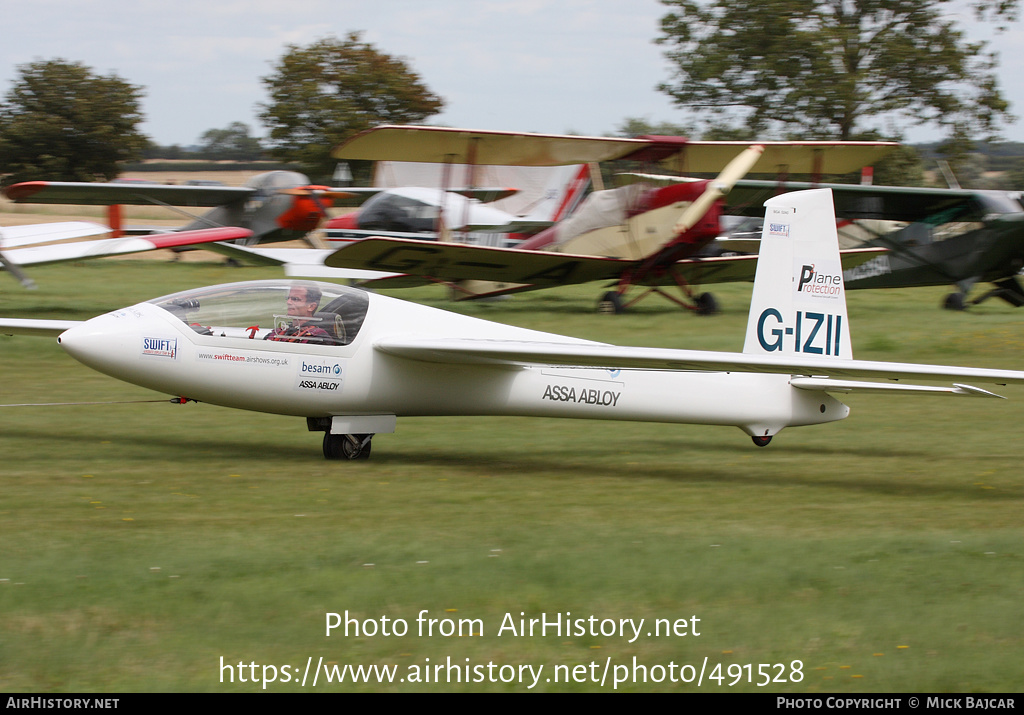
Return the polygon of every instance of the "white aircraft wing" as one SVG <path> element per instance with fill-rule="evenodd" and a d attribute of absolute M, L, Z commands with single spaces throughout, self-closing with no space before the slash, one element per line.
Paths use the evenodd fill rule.
<path fill-rule="evenodd" d="M 176 232 L 143 237 L 125 237 L 40 246 L 5 251 L 6 260 L 19 266 L 38 265 L 143 252 L 160 249 L 248 238 L 253 233 L 246 229 L 229 227 Z"/>
<path fill-rule="evenodd" d="M 835 379 L 852 377 L 891 380 L 969 381 L 990 384 L 1024 384 L 1024 371 L 1020 371 L 852 360 L 818 359 L 788 355 L 772 355 L 615 346 L 602 344 L 540 343 L 495 340 L 402 338 L 394 337 L 377 340 L 375 348 L 385 353 L 415 360 L 444 363 L 530 364 L 631 369 L 774 373 L 793 374 L 792 386 L 804 389 L 844 392 L 909 388 L 913 391 L 923 391 L 920 386 L 908 386 L 885 383 L 861 383 Z M 959 394 L 996 396 L 981 390 L 960 385 L 958 390 L 939 390 Z"/>
<path fill-rule="evenodd" d="M 27 225 L 21 226 L 11 226 L 0 228 L 0 248 L 7 249 L 47 242 L 77 238 L 82 238 L 109 233 L 111 228 L 97 223 L 81 221 L 70 221 Z"/>
<path fill-rule="evenodd" d="M 360 269 L 332 268 L 324 265 L 325 259 L 337 249 L 287 248 L 267 248 L 243 246 L 239 244 L 219 243 L 205 248 L 209 250 L 258 265 L 275 266 L 283 266 L 286 275 L 296 277 L 315 277 L 345 280 L 378 280 L 395 276 L 397 273 Z"/>
<path fill-rule="evenodd" d="M 59 320 L 0 318 L 0 335 L 23 335 L 49 337 L 55 337 L 67 330 L 80 324 L 85 321 L 73 321 Z"/>

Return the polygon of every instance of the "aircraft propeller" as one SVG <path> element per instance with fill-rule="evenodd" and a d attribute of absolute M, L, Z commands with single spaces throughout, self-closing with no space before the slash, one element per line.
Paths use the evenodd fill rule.
<path fill-rule="evenodd" d="M 677 236 L 689 230 L 708 212 L 714 202 L 727 194 L 735 184 L 739 180 L 749 172 L 757 162 L 764 150 L 763 145 L 752 145 L 735 157 L 720 173 L 716 179 L 710 182 L 703 194 L 690 204 L 684 211 L 674 227 L 674 231 Z"/>
<path fill-rule="evenodd" d="M 307 232 L 306 241 L 315 248 L 321 248 L 313 240 L 310 232 L 318 226 L 323 219 L 329 216 L 328 209 L 334 200 L 352 197 L 353 193 L 320 186 L 301 186 L 291 188 L 281 189 L 276 193 L 295 197 L 292 207 L 278 218 L 278 224 Z"/>

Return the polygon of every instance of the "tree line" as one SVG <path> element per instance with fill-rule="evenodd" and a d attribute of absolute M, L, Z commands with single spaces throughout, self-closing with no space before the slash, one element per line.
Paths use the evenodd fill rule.
<path fill-rule="evenodd" d="M 901 139 L 904 127 L 927 123 L 944 128 L 947 138 L 940 149 L 957 169 L 968 164 L 975 141 L 992 137 L 1012 114 L 995 77 L 996 60 L 981 43 L 973 42 L 943 13 L 952 0 L 660 0 L 668 7 L 655 42 L 665 46 L 673 77 L 657 87 L 694 120 L 687 124 L 652 126 L 642 119 L 626 118 L 615 134 L 670 133 L 708 139 Z M 60 59 L 25 64 L 0 104 L 0 184 L 37 179 L 87 181 L 114 179 L 125 162 L 150 157 L 248 161 L 264 158 L 290 163 L 316 179 L 328 178 L 335 168 L 330 149 L 359 132 L 380 124 L 422 123 L 445 106 L 405 60 L 385 54 L 353 31 L 343 38 L 327 37 L 306 46 L 290 45 L 262 82 L 270 97 L 258 110 L 268 136 L 262 141 L 241 121 L 203 133 L 197 149 L 157 147 L 139 131 L 143 91 L 114 74 L 100 75 L 81 63 Z M 972 0 L 980 19 L 1003 23 L 1016 20 L 1019 0 Z M 920 156 L 894 157 L 893 177 L 907 184 Z"/>

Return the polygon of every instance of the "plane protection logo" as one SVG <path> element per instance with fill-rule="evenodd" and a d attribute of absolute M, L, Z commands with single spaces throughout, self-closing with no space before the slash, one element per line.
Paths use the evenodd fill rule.
<path fill-rule="evenodd" d="M 335 360 L 313 358 L 304 356 L 299 359 L 299 368 L 295 387 L 299 390 L 310 390 L 320 392 L 336 393 L 341 391 L 344 369 L 341 361 Z"/>
<path fill-rule="evenodd" d="M 143 337 L 142 351 L 141 355 L 175 359 L 177 358 L 177 338 L 153 337 Z"/>
<path fill-rule="evenodd" d="M 816 264 L 798 263 L 795 267 L 797 297 L 837 300 L 843 297 L 843 279 L 841 271 L 837 268 L 833 269 L 826 264 Z"/>

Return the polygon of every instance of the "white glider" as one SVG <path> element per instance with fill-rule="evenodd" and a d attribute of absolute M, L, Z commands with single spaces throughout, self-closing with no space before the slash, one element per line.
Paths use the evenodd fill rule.
<path fill-rule="evenodd" d="M 325 457 L 355 459 L 368 456 L 373 433 L 394 431 L 398 417 L 417 415 L 515 415 L 727 425 L 740 428 L 762 447 L 785 427 L 826 423 L 846 418 L 850 409 L 832 395 L 851 391 L 997 396 L 967 383 L 1022 384 L 1023 371 L 859 361 L 853 359 L 831 193 L 827 188 L 783 195 L 769 200 L 743 353 L 622 347 L 507 326 L 332 284 L 285 280 L 236 283 L 182 292 L 109 313 L 69 328 L 58 337 L 63 348 L 85 365 L 128 382 L 188 399 L 249 410 L 305 417 L 310 431 L 323 431 Z M 42 332 L 40 321 L 0 321 L 0 332 Z M 907 385 L 902 380 L 942 381 L 944 385 Z M 51 335 L 66 326 L 52 326 Z"/>

